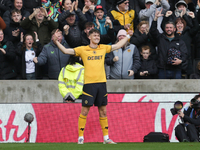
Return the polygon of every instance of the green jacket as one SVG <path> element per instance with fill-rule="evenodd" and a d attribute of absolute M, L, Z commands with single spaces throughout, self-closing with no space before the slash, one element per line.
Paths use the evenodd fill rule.
<path fill-rule="evenodd" d="M 39 27 L 36 21 L 35 16 L 31 21 L 28 16 L 27 18 L 23 20 L 20 24 L 22 28 L 26 30 L 26 34 L 31 34 L 34 38 L 35 36 L 34 31 L 36 31 L 38 35 L 39 40 L 42 45 L 43 46 L 51 41 L 51 33 L 53 30 L 58 28 L 58 23 L 51 19 L 49 20 L 48 21 L 45 17 L 42 23 L 41 23 Z"/>

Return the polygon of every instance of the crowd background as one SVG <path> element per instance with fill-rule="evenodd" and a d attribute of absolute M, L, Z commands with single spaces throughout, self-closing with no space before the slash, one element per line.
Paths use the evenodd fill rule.
<path fill-rule="evenodd" d="M 59 29 L 60 33 L 58 40 L 67 48 L 73 48 L 84 45 L 89 45 L 90 40 L 88 38 L 89 31 L 94 28 L 98 29 L 101 34 L 100 44 L 113 44 L 122 39 L 128 34 L 132 37 L 123 48 L 106 55 L 105 68 L 107 79 L 162 79 L 159 75 L 162 70 L 162 78 L 167 79 L 178 79 L 182 78 L 187 79 L 200 79 L 200 69 L 199 65 L 200 57 L 200 30 L 199 26 L 200 22 L 200 4 L 199 0 L 108 0 L 2 0 L 0 3 L 0 80 L 11 79 L 58 79 L 59 73 L 69 62 L 69 55 L 63 54 L 52 40 L 56 30 Z M 180 55 L 176 54 L 177 58 L 175 56 L 174 62 L 170 64 L 167 63 L 169 52 L 176 52 L 175 48 L 179 50 Z M 166 25 L 172 21 L 176 30 L 172 31 L 173 37 L 171 38 Z M 181 76 L 176 75 L 181 71 Z M 179 46 L 174 46 L 174 43 Z M 155 32 L 160 34 L 154 34 Z"/>

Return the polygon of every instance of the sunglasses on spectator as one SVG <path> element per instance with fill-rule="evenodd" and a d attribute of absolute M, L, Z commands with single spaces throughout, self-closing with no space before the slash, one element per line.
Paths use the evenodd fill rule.
<path fill-rule="evenodd" d="M 129 4 L 129 2 L 124 2 L 125 5 Z"/>

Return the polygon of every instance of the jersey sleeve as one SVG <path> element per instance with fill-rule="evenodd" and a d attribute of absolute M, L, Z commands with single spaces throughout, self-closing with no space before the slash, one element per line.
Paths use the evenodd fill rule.
<path fill-rule="evenodd" d="M 110 53 L 112 48 L 112 46 L 111 45 L 107 45 L 105 46 L 106 50 L 106 53 Z"/>
<path fill-rule="evenodd" d="M 74 48 L 75 54 L 75 56 L 80 56 L 81 54 L 81 52 L 82 46 L 81 46 Z"/>

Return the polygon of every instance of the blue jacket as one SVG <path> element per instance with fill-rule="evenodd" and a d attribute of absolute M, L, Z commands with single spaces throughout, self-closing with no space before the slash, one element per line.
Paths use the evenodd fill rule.
<path fill-rule="evenodd" d="M 106 27 L 105 25 L 106 19 L 106 15 L 104 15 L 102 20 L 99 20 L 100 26 L 98 30 L 99 30 L 101 35 L 107 34 L 107 32 L 109 28 L 108 24 Z M 96 18 L 97 17 L 94 17 L 93 22 L 95 25 L 95 29 L 97 29 Z"/>

